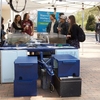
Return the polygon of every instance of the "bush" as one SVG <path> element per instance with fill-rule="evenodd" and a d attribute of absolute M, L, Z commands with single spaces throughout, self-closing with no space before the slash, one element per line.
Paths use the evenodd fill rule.
<path fill-rule="evenodd" d="M 94 15 L 89 15 L 88 18 L 86 25 L 86 30 L 93 31 L 95 30 L 95 19 Z"/>

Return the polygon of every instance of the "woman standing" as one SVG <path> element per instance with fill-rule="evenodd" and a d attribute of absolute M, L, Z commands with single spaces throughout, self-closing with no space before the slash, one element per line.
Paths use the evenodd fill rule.
<path fill-rule="evenodd" d="M 68 20 L 69 24 L 69 28 L 67 38 L 67 43 L 68 43 L 72 46 L 77 47 L 75 48 L 80 48 L 80 45 L 78 39 L 78 33 L 79 27 L 76 23 L 75 16 L 71 15 L 71 17 L 70 15 Z"/>
<path fill-rule="evenodd" d="M 21 16 L 20 15 L 16 15 L 12 24 L 11 32 L 14 33 L 21 33 L 23 29 L 21 26 L 22 22 L 21 21 Z"/>
<path fill-rule="evenodd" d="M 23 19 L 22 25 L 23 29 L 23 32 L 27 33 L 28 35 L 33 36 L 34 32 L 33 24 L 31 20 L 28 18 L 30 18 L 29 13 L 25 13 Z"/>

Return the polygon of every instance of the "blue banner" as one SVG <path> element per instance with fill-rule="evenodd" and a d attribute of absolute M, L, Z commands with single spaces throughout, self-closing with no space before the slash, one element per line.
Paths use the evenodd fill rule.
<path fill-rule="evenodd" d="M 53 14 L 55 12 L 50 12 L 42 11 L 38 11 L 37 25 L 37 32 L 46 32 L 46 28 L 48 24 L 50 21 L 50 14 Z M 57 11 L 56 16 L 57 21 L 59 17 L 59 13 Z"/>

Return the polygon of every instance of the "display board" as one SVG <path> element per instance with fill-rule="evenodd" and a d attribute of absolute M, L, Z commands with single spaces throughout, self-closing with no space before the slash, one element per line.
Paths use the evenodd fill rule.
<path fill-rule="evenodd" d="M 46 28 L 47 26 L 50 21 L 50 14 L 53 14 L 55 12 L 50 12 L 42 11 L 38 11 L 37 25 L 37 32 L 46 32 Z M 56 15 L 56 19 L 59 20 L 59 12 L 57 12 Z"/>

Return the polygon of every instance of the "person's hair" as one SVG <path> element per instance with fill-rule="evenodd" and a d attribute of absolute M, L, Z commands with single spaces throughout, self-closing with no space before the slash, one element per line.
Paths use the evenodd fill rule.
<path fill-rule="evenodd" d="M 1 24 L 3 24 L 4 19 L 5 18 L 1 17 Z"/>
<path fill-rule="evenodd" d="M 29 13 L 25 13 L 23 17 L 23 21 L 25 21 L 27 16 Z"/>
<path fill-rule="evenodd" d="M 98 18 L 98 21 L 100 21 L 100 18 Z"/>
<path fill-rule="evenodd" d="M 51 16 L 55 19 L 56 19 L 55 14 L 50 14 L 50 16 Z"/>
<path fill-rule="evenodd" d="M 19 22 L 18 23 L 21 24 L 21 16 L 19 14 L 15 15 L 14 22 L 15 23 Z M 20 16 L 20 21 L 18 22 L 17 20 L 17 16 L 18 18 Z"/>
<path fill-rule="evenodd" d="M 70 15 L 69 17 L 70 21 L 69 28 L 69 33 L 70 31 L 70 30 L 75 23 L 76 25 L 76 20 L 74 15 Z"/>
<path fill-rule="evenodd" d="M 69 16 L 70 22 L 71 25 L 76 24 L 76 20 L 74 15 L 71 15 Z"/>
<path fill-rule="evenodd" d="M 59 17 L 62 15 L 64 15 L 64 13 L 59 13 Z"/>

